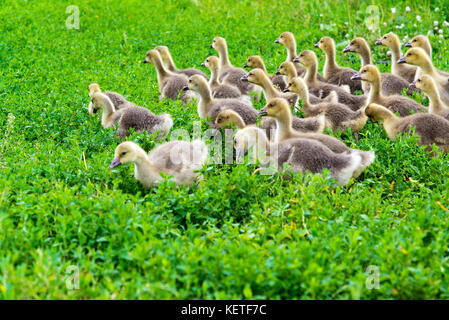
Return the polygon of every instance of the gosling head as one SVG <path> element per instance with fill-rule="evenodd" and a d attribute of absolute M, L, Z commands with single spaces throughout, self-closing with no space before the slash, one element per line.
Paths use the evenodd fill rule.
<path fill-rule="evenodd" d="M 155 47 L 155 50 L 159 52 L 160 55 L 164 62 L 165 61 L 169 61 L 170 57 L 170 53 L 168 47 L 166 46 L 159 46 Z"/>
<path fill-rule="evenodd" d="M 220 37 L 215 37 L 213 40 L 213 41 L 210 46 L 212 48 L 213 48 L 218 51 L 222 48 L 226 48 L 227 46 L 226 40 L 224 38 Z"/>
<path fill-rule="evenodd" d="M 343 53 L 351 52 L 356 53 L 360 53 L 363 47 L 366 46 L 366 42 L 364 38 L 360 37 L 356 37 L 350 41 L 349 45 L 343 49 Z"/>
<path fill-rule="evenodd" d="M 285 92 L 293 92 L 298 94 L 301 96 L 305 93 L 309 92 L 308 91 L 307 85 L 303 79 L 299 77 L 297 77 L 290 81 L 284 91 Z"/>
<path fill-rule="evenodd" d="M 93 93 L 96 92 L 101 92 L 100 86 L 96 83 L 93 83 L 89 85 L 89 94 L 91 97 Z"/>
<path fill-rule="evenodd" d="M 275 43 L 278 43 L 284 45 L 285 47 L 289 47 L 293 45 L 295 45 L 295 38 L 292 32 L 283 32 L 275 41 Z"/>
<path fill-rule="evenodd" d="M 397 62 L 397 63 L 402 64 L 400 63 L 405 63 L 413 65 L 419 66 L 425 63 L 427 59 L 427 54 L 423 49 L 416 47 L 408 50 L 403 57 L 400 58 Z"/>
<path fill-rule="evenodd" d="M 326 37 L 322 37 L 315 45 L 315 47 L 320 48 L 324 53 L 330 52 L 333 50 L 335 50 L 335 44 L 333 39 L 329 37 L 325 36 Z"/>
<path fill-rule="evenodd" d="M 215 70 L 219 68 L 219 61 L 217 57 L 215 56 L 211 56 L 207 58 L 201 65 L 206 67 L 210 69 L 211 70 Z"/>
<path fill-rule="evenodd" d="M 410 84 L 410 87 L 415 87 L 427 93 L 432 92 L 435 88 L 435 83 L 432 77 L 424 74 L 419 78 L 414 81 Z"/>
<path fill-rule="evenodd" d="M 243 76 L 241 79 L 242 81 L 247 82 L 253 83 L 259 85 L 263 84 L 262 83 L 262 79 L 263 79 L 265 75 L 264 71 L 258 68 L 251 70 L 248 74 Z"/>
<path fill-rule="evenodd" d="M 130 141 L 126 141 L 117 146 L 115 150 L 114 158 L 111 163 L 109 167 L 110 170 L 119 166 L 123 164 L 136 162 L 140 153 L 141 153 L 141 148 L 135 143 Z"/>
<path fill-rule="evenodd" d="M 391 32 L 384 35 L 384 36 L 375 42 L 375 45 L 382 45 L 390 48 L 391 47 L 396 43 L 399 41 L 397 35 Z"/>
<path fill-rule="evenodd" d="M 217 128 L 223 128 L 232 123 L 234 123 L 239 115 L 234 111 L 230 109 L 227 109 L 222 111 L 217 115 L 215 122 Z"/>
<path fill-rule="evenodd" d="M 414 47 L 425 48 L 428 46 L 429 41 L 427 37 L 423 35 L 418 35 L 414 37 L 409 41 L 409 42 L 405 44 L 405 47 L 409 47 L 410 48 Z"/>
<path fill-rule="evenodd" d="M 314 52 L 310 50 L 304 50 L 295 58 L 294 58 L 293 62 L 298 62 L 303 65 L 307 67 L 313 63 L 316 63 L 317 59 L 315 52 Z"/>
<path fill-rule="evenodd" d="M 96 114 L 99 109 L 103 109 L 102 108 L 105 104 L 108 97 L 103 94 L 104 93 L 98 92 L 94 92 L 91 97 L 91 102 L 89 106 L 89 114 Z"/>
<path fill-rule="evenodd" d="M 247 60 L 247 61 L 243 67 L 245 68 L 249 68 L 253 69 L 258 68 L 262 69 L 264 66 L 264 64 L 262 58 L 259 56 L 250 56 Z"/>
<path fill-rule="evenodd" d="M 183 87 L 183 91 L 192 90 L 198 92 L 202 90 L 200 89 L 208 85 L 206 80 L 202 76 L 198 75 L 194 75 L 190 77 L 189 77 L 187 86 Z"/>
<path fill-rule="evenodd" d="M 276 75 L 289 75 L 292 71 L 296 72 L 296 69 L 293 63 L 289 61 L 284 61 L 279 67 L 276 72 Z"/>
<path fill-rule="evenodd" d="M 381 77 L 379 71 L 377 67 L 373 65 L 367 65 L 363 67 L 362 67 L 358 73 L 354 74 L 351 78 L 351 80 L 360 80 L 370 82 L 372 82 Z"/>
<path fill-rule="evenodd" d="M 289 106 L 287 101 L 285 99 L 281 98 L 275 98 L 270 100 L 269 100 L 265 106 L 259 111 L 259 116 L 267 116 L 275 118 L 278 118 L 282 116 L 285 112 L 290 112 Z"/>
<path fill-rule="evenodd" d="M 152 49 L 154 50 L 151 50 L 147 51 L 145 58 L 143 63 L 148 63 L 155 64 L 155 61 L 159 61 L 162 59 L 160 53 L 156 50 Z"/>

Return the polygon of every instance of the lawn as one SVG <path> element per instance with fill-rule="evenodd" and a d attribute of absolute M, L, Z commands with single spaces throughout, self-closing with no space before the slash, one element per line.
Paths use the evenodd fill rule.
<path fill-rule="evenodd" d="M 449 19 L 449 8 L 444 1 L 367 1 L 327 2 L 317 1 L 155 1 L 75 1 L 80 14 L 80 29 L 67 29 L 66 20 L 73 12 L 66 13 L 67 1 L 32 1 L 6 0 L 0 7 L 0 272 L 0 299 L 373 299 L 449 299 L 449 204 L 448 155 L 430 159 L 413 137 L 405 136 L 392 143 L 380 126 L 370 121 L 359 134 L 359 144 L 349 134 L 342 137 L 349 147 L 376 151 L 376 161 L 357 179 L 345 187 L 336 187 L 327 176 L 295 175 L 290 182 L 277 175 L 253 174 L 258 165 L 206 165 L 199 186 L 179 187 L 167 180 L 158 188 L 147 191 L 133 178 L 133 166 L 123 166 L 110 172 L 108 168 L 119 140 L 112 129 L 102 129 L 99 118 L 88 115 L 88 84 L 97 82 L 106 90 L 122 93 L 128 99 L 157 113 L 168 112 L 173 116 L 174 128 L 183 128 L 192 133 L 198 117 L 196 108 L 172 101 L 160 101 L 155 68 L 142 63 L 146 52 L 158 45 L 168 45 L 178 68 L 196 67 L 208 71 L 199 65 L 210 55 L 217 55 L 209 46 L 214 36 L 227 38 L 232 64 L 242 67 L 249 55 L 261 55 L 272 74 L 286 57 L 285 49 L 273 42 L 285 30 L 296 34 L 298 50 L 314 49 L 323 67 L 323 54 L 312 46 L 321 36 L 328 35 L 336 39 L 339 64 L 360 69 L 360 59 L 353 54 L 340 54 L 351 38 L 363 35 L 371 45 L 384 33 L 392 31 L 398 34 L 403 42 L 415 35 L 428 33 L 434 48 L 434 63 L 440 69 L 449 70 L 448 29 L 443 22 Z M 134 134 L 129 138 L 149 150 L 157 144 L 148 134 Z M 373 47 L 374 62 L 390 61 L 386 48 Z M 368 4 L 378 5 L 380 30 L 372 31 L 367 28 L 376 17 Z M 390 65 L 381 64 L 381 71 L 390 72 Z M 427 104 L 426 98 L 417 96 L 417 100 Z"/>

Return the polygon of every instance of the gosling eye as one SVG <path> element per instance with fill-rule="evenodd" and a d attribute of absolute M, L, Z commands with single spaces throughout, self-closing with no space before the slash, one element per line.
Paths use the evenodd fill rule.
<path fill-rule="evenodd" d="M 351 42 L 350 45 L 354 45 L 354 42 Z"/>
<path fill-rule="evenodd" d="M 127 152 L 123 152 L 122 151 L 121 156 L 125 156 Z"/>
<path fill-rule="evenodd" d="M 368 70 L 363 70 L 363 73 L 366 73 L 367 71 Z"/>
<path fill-rule="evenodd" d="M 417 42 L 416 38 L 415 40 L 414 38 L 413 42 Z"/>
<path fill-rule="evenodd" d="M 192 81 L 193 80 L 189 79 L 189 83 L 192 83 Z"/>
<path fill-rule="evenodd" d="M 420 82 L 423 80 L 419 79 L 416 81 Z"/>
<path fill-rule="evenodd" d="M 222 120 L 222 118 L 218 118 L 218 122 L 221 122 Z"/>
<path fill-rule="evenodd" d="M 412 54 L 410 53 L 408 54 L 406 55 L 408 56 L 412 56 Z"/>
<path fill-rule="evenodd" d="M 283 35 L 281 35 L 280 38 L 283 38 Z"/>
<path fill-rule="evenodd" d="M 274 105 L 275 104 L 271 103 L 267 106 L 269 107 L 273 107 Z"/>
<path fill-rule="evenodd" d="M 237 139 L 234 139 L 234 145 L 237 145 L 238 143 Z"/>

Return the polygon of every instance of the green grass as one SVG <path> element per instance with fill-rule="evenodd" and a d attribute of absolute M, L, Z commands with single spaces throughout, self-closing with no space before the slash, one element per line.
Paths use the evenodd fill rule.
<path fill-rule="evenodd" d="M 273 43 L 281 32 L 289 30 L 297 34 L 298 50 L 309 49 L 323 35 L 334 36 L 341 50 L 353 36 L 365 36 L 372 44 L 379 35 L 369 32 L 365 24 L 367 1 L 321 3 L 317 0 L 300 3 L 296 1 L 218 1 L 76 1 L 81 13 L 80 30 L 68 30 L 65 26 L 67 1 L 30 1 L 8 0 L 0 8 L 0 262 L 0 298 L 135 299 L 232 299 L 236 298 L 303 299 L 364 299 L 449 298 L 449 213 L 448 155 L 430 159 L 412 136 L 391 143 L 377 124 L 369 122 L 360 134 L 359 145 L 351 138 L 343 138 L 349 146 L 376 152 L 376 161 L 360 178 L 343 188 L 320 176 L 294 176 L 291 182 L 276 176 L 253 175 L 254 165 L 208 165 L 200 186 L 178 187 L 168 180 L 157 189 L 146 191 L 134 180 L 132 166 L 122 167 L 112 172 L 107 169 L 118 141 L 113 131 L 102 129 L 99 119 L 88 115 L 88 84 L 96 81 L 105 89 L 122 93 L 130 100 L 157 113 L 167 112 L 173 115 L 175 128 L 186 128 L 191 132 L 198 117 L 195 108 L 169 101 L 159 102 L 155 69 L 141 63 L 146 51 L 158 45 L 168 45 L 179 68 L 198 67 L 207 56 L 216 54 L 209 46 L 214 36 L 220 35 L 228 40 L 231 62 L 241 67 L 249 55 L 262 55 L 271 73 L 285 59 L 285 49 Z M 433 31 L 435 19 L 447 36 L 449 29 L 441 26 L 444 20 L 449 20 L 449 8 L 443 0 L 417 3 L 393 1 L 371 2 L 380 6 L 380 33 L 394 31 L 402 37 Z M 436 67 L 449 70 L 448 40 L 431 35 Z M 80 271 L 80 290 L 69 290 L 66 285 L 68 266 L 77 266 Z M 379 290 L 366 288 L 367 266 L 378 266 L 380 273 Z M 338 63 L 358 69 L 360 60 L 353 55 L 338 55 Z M 133 134 L 132 138 L 148 150 L 156 144 L 146 135 Z M 374 47 L 374 61 L 389 60 L 385 48 Z M 394 6 L 398 10 L 394 16 L 389 9 Z M 417 24 L 415 16 L 419 14 L 423 21 Z M 323 55 L 316 50 L 322 67 Z M 411 5 L 411 12 L 405 13 L 406 4 Z"/>

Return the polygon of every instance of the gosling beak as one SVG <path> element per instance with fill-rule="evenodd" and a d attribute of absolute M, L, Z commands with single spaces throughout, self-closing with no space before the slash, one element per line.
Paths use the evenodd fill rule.
<path fill-rule="evenodd" d="M 276 43 L 280 43 L 279 38 L 274 41 Z"/>
<path fill-rule="evenodd" d="M 275 75 L 281 75 L 281 73 L 279 69 L 277 69 L 277 72 L 276 70 Z"/>
<path fill-rule="evenodd" d="M 205 62 L 204 62 L 200 64 L 202 65 L 200 66 L 206 66 Z"/>
<path fill-rule="evenodd" d="M 348 44 L 348 46 L 344 48 L 342 52 L 344 53 L 351 52 L 350 46 Z"/>
<path fill-rule="evenodd" d="M 96 114 L 98 110 L 97 108 L 92 108 L 93 115 L 94 114 Z"/>
<path fill-rule="evenodd" d="M 246 82 L 248 82 L 248 75 L 245 75 L 241 77 L 241 81 Z"/>
<path fill-rule="evenodd" d="M 267 114 L 267 106 L 265 106 L 259 111 L 258 116 L 266 116 Z"/>
<path fill-rule="evenodd" d="M 189 89 L 189 87 L 187 86 L 185 86 L 181 89 L 184 91 L 188 91 Z"/>
<path fill-rule="evenodd" d="M 317 48 L 319 47 L 319 42 L 318 42 L 313 46 Z"/>
<path fill-rule="evenodd" d="M 406 57 L 404 56 L 400 58 L 397 62 L 399 64 L 406 63 Z"/>
<path fill-rule="evenodd" d="M 246 62 L 243 67 L 243 68 L 247 68 L 248 66 Z"/>
<path fill-rule="evenodd" d="M 211 43 L 210 48 L 213 48 L 213 44 L 212 45 Z"/>
<path fill-rule="evenodd" d="M 376 45 L 382 45 L 382 39 L 380 39 L 376 41 L 375 44 Z"/>
<path fill-rule="evenodd" d="M 416 88 L 416 79 L 415 81 L 411 82 L 409 86 L 411 87 L 409 88 Z"/>
<path fill-rule="evenodd" d="M 412 47 L 412 42 L 410 41 L 403 46 L 407 47 Z"/>
<path fill-rule="evenodd" d="M 115 157 L 112 161 L 109 167 L 109 170 L 112 170 L 113 168 L 117 168 L 116 167 L 121 165 L 122 163 L 120 161 L 119 157 Z"/>
<path fill-rule="evenodd" d="M 295 57 L 292 61 L 296 63 L 299 63 L 299 56 Z"/>
<path fill-rule="evenodd" d="M 215 129 L 219 130 L 222 128 L 216 123 L 214 123 L 213 126 Z"/>
<path fill-rule="evenodd" d="M 285 93 L 290 92 L 289 88 L 287 87 L 282 91 Z"/>
<path fill-rule="evenodd" d="M 144 64 L 149 63 L 149 61 L 145 58 L 143 62 Z"/>
<path fill-rule="evenodd" d="M 360 72 L 358 72 L 352 76 L 351 79 L 352 80 L 362 80 Z"/>

